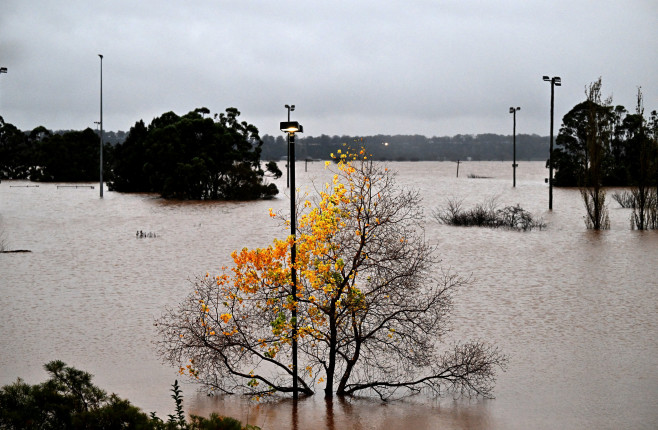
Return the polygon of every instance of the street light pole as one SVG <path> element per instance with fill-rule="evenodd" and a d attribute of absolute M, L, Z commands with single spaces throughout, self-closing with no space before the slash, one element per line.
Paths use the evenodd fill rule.
<path fill-rule="evenodd" d="M 287 164 L 286 168 L 287 172 L 287 187 L 290 188 L 290 169 L 291 151 L 290 147 L 291 143 L 289 138 L 290 134 L 288 132 L 287 147 Z M 283 107 L 287 108 L 287 121 L 290 122 L 290 112 L 295 110 L 295 105 L 287 105 L 287 104 Z"/>
<path fill-rule="evenodd" d="M 296 258 L 296 207 L 295 170 L 295 166 L 294 162 L 295 158 L 294 144 L 295 132 L 303 132 L 303 126 L 296 121 L 280 122 L 280 130 L 288 133 L 288 138 L 290 154 L 290 159 L 289 163 L 290 169 L 290 198 L 291 220 L 291 233 L 294 241 L 291 248 L 291 268 L 292 290 L 291 292 L 293 304 L 291 319 L 292 325 L 292 353 L 293 387 L 293 399 L 298 400 L 298 386 L 297 333 L 297 293 L 296 270 L 295 266 Z"/>
<path fill-rule="evenodd" d="M 543 80 L 551 83 L 551 97 L 550 120 L 550 135 L 549 158 L 549 179 L 548 177 L 549 185 L 549 210 L 552 210 L 553 204 L 553 165 L 552 161 L 553 143 L 554 105 L 554 86 L 561 86 L 561 77 L 555 77 L 543 76 Z"/>
<path fill-rule="evenodd" d="M 7 68 L 5 67 L 0 67 L 0 74 L 7 73 Z"/>
<path fill-rule="evenodd" d="M 100 170 L 100 198 L 103 198 L 103 96 L 102 73 L 102 65 L 103 55 L 99 54 L 98 55 L 100 58 Z"/>
<path fill-rule="evenodd" d="M 521 107 L 510 107 L 509 110 L 510 113 L 513 113 L 513 187 L 517 186 L 516 185 L 516 167 L 518 166 L 516 163 L 516 112 L 521 109 L 519 108 Z"/>

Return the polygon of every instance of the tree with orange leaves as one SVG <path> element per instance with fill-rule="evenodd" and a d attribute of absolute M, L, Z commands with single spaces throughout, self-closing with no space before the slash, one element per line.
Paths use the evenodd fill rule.
<path fill-rule="evenodd" d="M 158 347 L 166 359 L 213 390 L 224 393 L 247 392 L 257 396 L 277 392 L 292 393 L 291 342 L 295 323 L 299 350 L 298 393 L 308 395 L 323 387 L 326 397 L 372 391 L 382 398 L 412 393 L 425 389 L 436 394 L 449 390 L 465 395 L 491 396 L 497 368 L 504 368 L 507 359 L 496 347 L 480 342 L 457 344 L 441 352 L 440 341 L 449 332 L 448 319 L 452 305 L 452 292 L 467 281 L 458 276 L 439 270 L 436 250 L 426 240 L 421 226 L 424 218 L 418 192 L 397 187 L 394 172 L 368 159 L 363 150 L 356 154 L 338 152 L 334 180 L 315 196 L 298 207 L 299 217 L 297 236 L 275 241 L 268 248 L 244 249 L 233 253 L 234 266 L 214 276 L 208 274 L 196 282 L 195 291 L 176 309 L 170 310 L 157 321 L 162 337 Z M 297 296 L 292 296 L 290 248 L 296 245 Z M 297 321 L 291 319 L 293 308 L 297 310 Z"/>

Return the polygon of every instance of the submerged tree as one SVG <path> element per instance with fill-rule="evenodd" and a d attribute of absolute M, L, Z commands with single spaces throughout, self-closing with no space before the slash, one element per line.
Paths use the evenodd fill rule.
<path fill-rule="evenodd" d="M 298 393 L 312 395 L 323 384 L 326 397 L 371 391 L 385 399 L 396 394 L 407 394 L 426 389 L 436 394 L 449 389 L 463 395 L 492 396 L 496 368 L 505 367 L 506 359 L 496 347 L 480 342 L 455 344 L 442 353 L 439 342 L 448 331 L 453 291 L 468 282 L 454 274 L 437 271 L 436 251 L 425 239 L 420 224 L 422 212 L 418 192 L 398 188 L 393 172 L 366 159 L 362 152 L 360 157 L 341 155 L 332 183 L 301 205 L 297 237 L 277 240 L 269 247 L 232 253 L 235 266 L 215 276 L 207 275 L 196 282 L 194 291 L 175 309 L 170 309 L 156 323 L 162 335 L 159 348 L 164 358 L 211 389 L 224 393 L 246 392 L 255 395 L 293 391 L 291 356 L 292 336 L 296 331 L 299 350 Z M 290 248 L 296 245 L 297 296 L 292 295 Z M 293 308 L 297 311 L 296 321 L 291 318 Z"/>
<path fill-rule="evenodd" d="M 595 172 L 591 169 L 592 155 L 601 157 L 597 173 L 600 177 L 600 182 L 605 186 L 635 186 L 640 180 L 652 184 L 656 181 L 656 169 L 649 166 L 658 165 L 658 154 L 653 143 L 651 121 L 644 118 L 642 106 L 637 107 L 634 112 L 629 112 L 622 106 L 612 106 L 611 100 L 601 100 L 600 93 L 601 79 L 586 88 L 586 100 L 573 107 L 563 118 L 552 156 L 555 171 L 554 186 L 583 187 Z M 641 103 L 641 93 L 638 89 L 638 99 Z M 643 162 L 648 169 L 643 167 Z"/>
<path fill-rule="evenodd" d="M 651 126 L 647 126 L 644 116 L 642 89 L 638 88 L 636 114 L 627 116 L 628 144 L 628 150 L 634 154 L 630 172 L 632 184 L 631 192 L 634 200 L 633 211 L 631 217 L 631 227 L 641 230 L 658 228 L 658 205 L 656 189 L 654 182 L 658 167 L 658 150 L 655 139 L 652 139 Z M 652 119 L 654 122 L 655 114 Z"/>
<path fill-rule="evenodd" d="M 587 133 L 585 137 L 586 146 L 583 168 L 584 175 L 582 185 L 580 189 L 587 211 L 585 221 L 588 228 L 597 230 L 609 228 L 609 219 L 605 202 L 606 194 L 603 188 L 604 166 L 605 154 L 608 148 L 612 133 L 612 129 L 609 112 L 609 100 L 602 102 L 601 97 L 601 78 L 591 84 L 586 91 L 588 107 L 586 122 Z"/>

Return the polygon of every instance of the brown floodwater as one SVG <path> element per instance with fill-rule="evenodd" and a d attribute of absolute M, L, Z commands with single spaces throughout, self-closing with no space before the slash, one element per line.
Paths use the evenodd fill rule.
<path fill-rule="evenodd" d="M 583 205 L 577 189 L 554 189 L 554 210 L 548 213 L 547 171 L 541 162 L 518 162 L 517 187 L 513 189 L 511 162 L 468 162 L 460 164 L 460 178 L 455 177 L 457 163 L 443 162 L 390 163 L 402 186 L 418 188 L 425 201 L 427 238 L 437 246 L 442 266 L 471 279 L 470 285 L 456 294 L 451 339 L 479 339 L 498 344 L 510 358 L 507 371 L 499 374 L 494 399 L 431 399 L 420 396 L 386 403 L 363 397 L 326 402 L 321 394 L 294 403 L 289 399 L 260 403 L 237 397 L 205 397 L 190 382 L 183 383 L 186 411 L 206 415 L 214 411 L 269 430 L 278 429 L 658 429 L 658 231 L 630 231 L 630 213 L 608 197 L 611 230 L 598 232 L 585 230 Z M 276 182 L 282 193 L 276 200 L 253 202 L 169 202 L 147 194 L 122 194 L 106 191 L 100 200 L 97 188 L 69 188 L 18 181 L 0 182 L 0 226 L 9 249 L 30 249 L 31 253 L 0 254 L 0 385 L 11 383 L 20 377 L 33 384 L 46 379 L 43 364 L 56 358 L 95 375 L 94 383 L 164 418 L 175 410 L 169 391 L 178 371 L 161 362 L 153 347 L 157 332 L 152 324 L 166 306 L 175 306 L 191 289 L 190 279 L 230 263 L 231 250 L 269 245 L 274 237 L 284 237 L 287 232 L 267 215 L 270 207 L 284 211 L 290 206 L 284 177 Z M 437 224 L 430 212 L 451 198 L 463 199 L 465 207 L 496 197 L 500 206 L 519 204 L 549 224 L 545 230 L 524 233 L 476 228 L 458 228 Z M 305 189 L 328 178 L 322 163 L 297 163 L 297 182 Z M 155 238 L 136 238 L 138 230 L 155 233 Z"/>

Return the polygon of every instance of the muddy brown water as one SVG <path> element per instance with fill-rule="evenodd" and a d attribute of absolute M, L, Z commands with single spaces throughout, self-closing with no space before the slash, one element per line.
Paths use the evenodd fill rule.
<path fill-rule="evenodd" d="M 510 357 L 508 371 L 499 374 L 494 399 L 429 399 L 422 396 L 386 403 L 366 398 L 336 399 L 328 404 L 320 394 L 294 403 L 290 399 L 257 403 L 237 397 L 208 397 L 197 393 L 195 384 L 183 383 L 186 411 L 203 415 L 215 411 L 267 429 L 620 429 L 658 429 L 658 232 L 630 231 L 630 212 L 607 197 L 612 229 L 600 233 L 585 230 L 584 208 L 577 189 L 554 189 L 554 211 L 548 212 L 547 172 L 541 162 L 519 162 L 516 188 L 512 188 L 512 162 L 467 162 L 460 164 L 460 178 L 455 177 L 457 163 L 443 162 L 390 163 L 401 186 L 418 188 L 425 201 L 427 238 L 437 245 L 443 266 L 472 279 L 471 285 L 456 294 L 452 338 L 481 339 L 498 344 Z M 0 254 L 0 384 L 12 383 L 18 376 L 33 384 L 46 378 L 42 365 L 55 358 L 94 374 L 97 385 L 128 399 L 146 412 L 154 411 L 164 418 L 175 410 L 169 389 L 178 372 L 160 361 L 153 348 L 156 333 L 152 323 L 165 306 L 175 306 L 191 289 L 190 279 L 228 264 L 231 250 L 269 245 L 274 237 L 284 237 L 287 233 L 267 215 L 269 207 L 284 210 L 290 206 L 284 177 L 276 182 L 282 192 L 275 200 L 254 202 L 169 202 L 147 194 L 122 194 L 106 191 L 100 200 L 97 183 L 94 189 L 59 187 L 55 183 L 23 188 L 28 182 L 4 181 L 0 185 L 0 221 L 8 247 L 33 252 Z M 548 229 L 526 233 L 439 225 L 430 215 L 449 198 L 463 199 L 466 207 L 493 197 L 502 205 L 518 204 L 545 220 Z M 329 178 L 322 163 L 309 163 L 307 173 L 302 162 L 296 164 L 298 182 L 304 190 Z M 157 237 L 135 237 L 139 230 Z"/>

